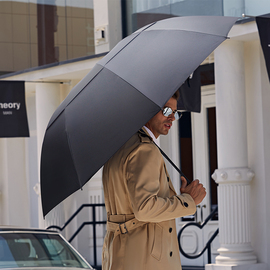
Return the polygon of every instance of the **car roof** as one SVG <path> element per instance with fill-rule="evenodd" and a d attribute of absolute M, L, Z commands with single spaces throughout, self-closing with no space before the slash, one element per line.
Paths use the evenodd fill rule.
<path fill-rule="evenodd" d="M 53 230 L 49 230 L 36 228 L 30 228 L 15 226 L 4 225 L 0 225 L 0 233 L 4 231 L 6 232 L 8 231 L 13 232 L 17 231 L 15 232 L 30 232 L 47 233 L 54 233 L 58 234 L 58 232 Z"/>

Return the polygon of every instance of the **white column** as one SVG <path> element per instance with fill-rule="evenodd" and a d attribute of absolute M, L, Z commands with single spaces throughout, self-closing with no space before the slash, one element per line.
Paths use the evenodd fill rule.
<path fill-rule="evenodd" d="M 94 9 L 94 24 L 95 30 L 94 34 L 95 42 L 95 54 L 106 52 L 110 50 L 109 37 L 109 17 L 108 12 L 109 14 L 108 4 L 108 0 L 95 0 L 93 1 Z M 102 38 L 102 31 L 103 31 L 105 38 Z"/>
<path fill-rule="evenodd" d="M 249 163 L 256 175 L 251 187 L 251 217 L 252 245 L 258 256 L 258 260 L 270 264 L 270 258 L 269 254 L 270 246 L 270 235 L 268 231 L 270 220 L 270 195 L 269 197 L 270 189 L 270 143 L 269 139 L 270 129 L 269 121 L 270 111 L 270 86 L 268 76 L 266 69 L 265 61 L 259 40 L 247 42 L 245 45 L 246 77 L 247 101 L 247 115 L 248 123 L 247 127 L 248 133 L 248 147 Z"/>
<path fill-rule="evenodd" d="M 9 225 L 24 226 L 28 227 L 30 225 L 29 204 L 28 197 L 29 195 L 27 186 L 27 182 L 25 160 L 25 138 L 1 138 L 0 141 L 0 212 L 0 220 L 2 225 Z"/>
<path fill-rule="evenodd" d="M 246 114 L 245 84 L 244 71 L 244 52 L 243 43 L 239 41 L 228 40 L 221 45 L 215 52 L 215 72 L 217 127 L 218 168 L 213 175 L 214 180 L 219 184 L 218 189 L 219 219 L 219 231 L 220 247 L 218 250 L 219 254 L 216 258 L 216 264 L 211 265 L 207 265 L 206 269 L 232 269 L 236 266 L 256 264 L 257 260 L 251 245 L 250 222 L 250 182 L 255 174 L 248 168 Z"/>
<path fill-rule="evenodd" d="M 95 42 L 95 53 L 97 54 L 110 51 L 122 38 L 122 29 L 121 24 L 122 26 L 121 15 L 121 1 L 119 0 L 109 1 L 111 0 L 93 0 L 94 12 L 94 26 L 95 30 L 94 34 Z"/>
<path fill-rule="evenodd" d="M 225 168 L 223 169 L 216 170 L 213 176 L 214 180 L 219 184 L 218 188 L 219 216 L 219 233 L 220 247 L 218 251 L 220 255 L 216 257 L 216 264 L 227 265 L 239 265 L 254 264 L 258 261 L 253 253 L 253 249 L 251 245 L 250 222 L 250 182 L 254 176 L 254 174 L 249 168 Z"/>
<path fill-rule="evenodd" d="M 34 189 L 35 185 L 37 184 L 38 172 L 37 146 L 36 118 L 36 97 L 35 84 L 31 83 L 25 83 L 26 95 L 26 100 L 28 123 L 29 127 L 30 137 L 25 140 L 25 146 L 26 152 L 25 157 L 26 161 L 25 165 L 28 185 L 28 194 L 30 217 L 30 226 L 36 228 L 38 227 L 38 215 L 39 211 L 38 206 L 38 202 L 39 198 L 36 193 Z"/>
<path fill-rule="evenodd" d="M 60 84 L 55 83 L 37 83 L 36 86 L 36 110 L 37 132 L 37 138 L 38 160 L 38 164 L 39 178 L 40 176 L 40 161 L 42 145 L 45 132 L 49 121 L 52 115 L 60 103 Z M 44 221 L 42 211 L 41 205 L 41 201 L 39 200 L 40 207 L 39 208 L 39 227 L 46 227 L 50 224 L 50 220 L 57 220 L 58 213 L 57 215 L 53 210 L 46 218 L 47 222 Z M 39 191 L 39 186 L 36 190 Z M 40 178 L 39 181 L 40 183 Z"/>

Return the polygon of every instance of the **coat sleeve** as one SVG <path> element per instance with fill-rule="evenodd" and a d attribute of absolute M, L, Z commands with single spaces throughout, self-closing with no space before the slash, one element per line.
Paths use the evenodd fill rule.
<path fill-rule="evenodd" d="M 158 195 L 160 192 L 160 180 L 162 177 L 161 172 L 163 171 L 164 161 L 159 151 L 153 144 L 147 143 L 143 143 L 131 153 L 126 161 L 126 172 L 127 186 L 129 193 L 131 204 L 136 218 L 141 221 L 148 222 L 160 222 L 188 215 L 194 214 L 196 210 L 196 206 L 191 196 L 187 194 L 177 195 L 169 197 L 161 197 Z"/>

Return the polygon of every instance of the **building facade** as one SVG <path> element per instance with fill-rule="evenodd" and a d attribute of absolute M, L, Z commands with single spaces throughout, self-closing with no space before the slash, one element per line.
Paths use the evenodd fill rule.
<path fill-rule="evenodd" d="M 203 15 L 232 16 L 241 17 L 242 13 L 255 16 L 270 12 L 270 5 L 268 1 L 246 1 L 146 0 L 81 0 L 73 1 L 50 0 L 0 1 L 0 55 L 3 59 L 0 64 L 1 80 L 25 80 L 25 96 L 30 134 L 30 138 L 0 138 L 0 224 L 45 228 L 51 225 L 61 225 L 84 203 L 103 203 L 101 170 L 79 191 L 72 195 L 43 218 L 40 200 L 39 170 L 42 142 L 47 124 L 54 111 L 76 84 L 93 68 L 96 63 L 124 37 L 143 26 L 157 20 L 178 16 Z M 208 264 L 207 253 L 194 261 L 181 255 L 182 265 L 206 266 L 206 269 L 269 269 L 270 235 L 268 228 L 270 213 L 268 207 L 270 187 L 268 179 L 270 172 L 270 135 L 269 120 L 270 86 L 255 20 L 248 17 L 235 24 L 229 34 L 230 38 L 223 43 L 202 63 L 200 71 L 202 108 L 200 113 L 185 113 L 182 119 L 173 127 L 168 136 L 161 137 L 159 141 L 161 147 L 183 171 L 190 178 L 199 178 L 207 190 L 207 196 L 199 206 L 196 215 L 176 220 L 178 230 L 189 221 L 203 222 L 218 204 L 218 214 L 201 230 L 191 227 L 182 234 L 181 242 L 186 253 L 194 255 L 200 251 L 218 227 L 220 232 L 212 245 L 212 263 Z M 91 227 L 86 225 L 72 243 L 89 262 L 93 264 L 93 237 Z M 82 223 L 92 219 L 91 210 L 84 208 L 63 233 L 68 239 Z M 101 252 L 106 227 L 100 224 L 97 229 L 98 264 L 101 264 Z M 179 174 L 168 164 L 168 168 L 176 190 L 180 188 Z M 101 207 L 96 214 L 98 220 L 105 220 L 106 214 Z"/>

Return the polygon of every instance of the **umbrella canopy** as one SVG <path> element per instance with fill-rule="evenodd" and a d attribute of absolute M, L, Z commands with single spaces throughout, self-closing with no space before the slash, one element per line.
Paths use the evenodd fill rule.
<path fill-rule="evenodd" d="M 137 31 L 117 44 L 114 49 L 95 65 L 88 75 L 79 82 L 57 109 L 53 115 L 48 125 L 43 142 L 41 158 L 41 191 L 43 212 L 44 216 L 59 203 L 84 185 L 123 144 L 162 108 L 174 93 L 200 64 L 219 44 L 225 40 L 230 29 L 237 19 L 230 17 L 202 16 L 198 17 L 179 17 L 156 22 Z"/>

